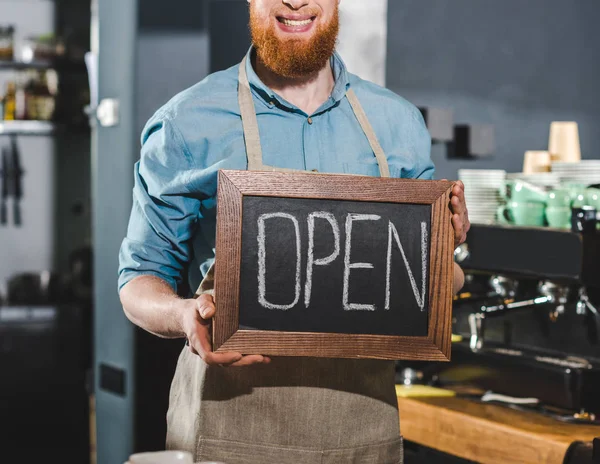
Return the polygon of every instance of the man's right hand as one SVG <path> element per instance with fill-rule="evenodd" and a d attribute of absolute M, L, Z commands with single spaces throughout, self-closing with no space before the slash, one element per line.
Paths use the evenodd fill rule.
<path fill-rule="evenodd" d="M 210 326 L 210 322 L 215 313 L 215 306 L 213 297 L 207 294 L 203 294 L 195 299 L 182 300 L 183 308 L 181 319 L 181 326 L 187 338 L 190 350 L 195 354 L 199 356 L 209 365 L 234 366 L 245 366 L 255 364 L 265 364 L 270 362 L 270 358 L 259 355 L 248 355 L 244 356 L 238 352 L 218 353 L 212 352 L 211 343 Z"/>

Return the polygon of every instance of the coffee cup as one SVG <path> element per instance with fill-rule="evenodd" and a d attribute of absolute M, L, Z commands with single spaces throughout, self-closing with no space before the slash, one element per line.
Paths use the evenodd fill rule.
<path fill-rule="evenodd" d="M 573 199 L 571 204 L 572 208 L 581 208 L 588 205 L 588 200 L 585 191 L 576 194 Z"/>
<path fill-rule="evenodd" d="M 194 464 L 193 457 L 190 452 L 176 451 L 159 451 L 155 452 L 149 452 L 137 453 L 130 456 L 129 461 L 125 464 Z"/>
<path fill-rule="evenodd" d="M 586 186 L 586 185 L 579 183 L 566 183 L 561 186 L 561 188 L 565 188 L 569 190 L 571 194 L 571 198 L 572 200 L 576 199 L 578 195 L 583 194 L 585 194 Z"/>
<path fill-rule="evenodd" d="M 571 229 L 571 219 L 572 211 L 570 207 L 560 206 L 550 206 L 545 208 L 545 214 L 546 220 L 549 226 L 554 228 L 567 229 Z"/>
<path fill-rule="evenodd" d="M 570 208 L 572 200 L 572 190 L 568 188 L 559 188 L 550 191 L 547 196 L 546 202 L 547 206 L 554 207 L 568 207 Z"/>
<path fill-rule="evenodd" d="M 589 188 L 585 190 L 586 204 L 595 208 L 596 210 L 600 210 L 600 189 L 593 188 Z"/>
<path fill-rule="evenodd" d="M 512 179 L 504 183 L 503 191 L 501 191 L 501 195 L 505 200 L 510 202 L 525 203 L 535 202 L 540 203 L 545 203 L 547 198 L 546 191 L 536 185 L 524 181 L 520 179 Z"/>
<path fill-rule="evenodd" d="M 581 154 L 578 124 L 573 121 L 555 121 L 551 123 L 550 129 L 548 149 L 551 155 L 552 161 L 557 162 L 579 162 L 581 159 Z"/>
<path fill-rule="evenodd" d="M 545 204 L 538 202 L 518 202 L 512 201 L 498 208 L 497 217 L 499 222 L 505 224 L 511 224 L 529 226 L 544 226 L 544 218 Z"/>

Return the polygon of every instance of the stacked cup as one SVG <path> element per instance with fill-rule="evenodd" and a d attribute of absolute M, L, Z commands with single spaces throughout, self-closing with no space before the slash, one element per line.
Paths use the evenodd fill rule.
<path fill-rule="evenodd" d="M 555 228 L 567 229 L 571 229 L 571 223 L 572 209 L 576 209 L 585 207 L 600 211 L 600 189 L 592 188 L 587 188 L 583 185 L 575 184 L 568 184 L 560 188 L 550 191 L 548 195 L 545 214 L 548 225 Z"/>
<path fill-rule="evenodd" d="M 567 187 L 562 187 L 550 191 L 547 198 L 545 212 L 546 220 L 549 226 L 554 228 L 567 229 L 571 228 L 571 208 L 573 200 L 573 196 L 578 194 L 573 188 Z"/>
<path fill-rule="evenodd" d="M 519 179 L 512 179 L 505 182 L 500 192 L 506 203 L 497 209 L 497 219 L 499 223 L 527 226 L 543 226 L 545 223 L 545 212 L 547 196 L 546 191 L 538 186 L 532 184 Z"/>

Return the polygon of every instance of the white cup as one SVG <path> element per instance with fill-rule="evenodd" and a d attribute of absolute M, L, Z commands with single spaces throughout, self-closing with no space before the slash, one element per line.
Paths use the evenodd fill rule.
<path fill-rule="evenodd" d="M 181 451 L 161 451 L 157 452 L 147 452 L 131 455 L 127 464 L 194 464 L 193 457 L 190 453 Z"/>
<path fill-rule="evenodd" d="M 578 124 L 573 121 L 553 121 L 550 127 L 549 146 L 548 150 L 551 155 L 552 162 L 579 162 L 581 159 L 581 154 Z"/>

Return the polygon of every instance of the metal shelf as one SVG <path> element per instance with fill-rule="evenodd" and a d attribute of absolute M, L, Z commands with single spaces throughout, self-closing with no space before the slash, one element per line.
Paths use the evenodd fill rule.
<path fill-rule="evenodd" d="M 0 121 L 0 135 L 15 135 L 38 136 L 43 136 L 52 135 L 57 132 L 58 127 L 55 123 L 47 121 Z"/>

